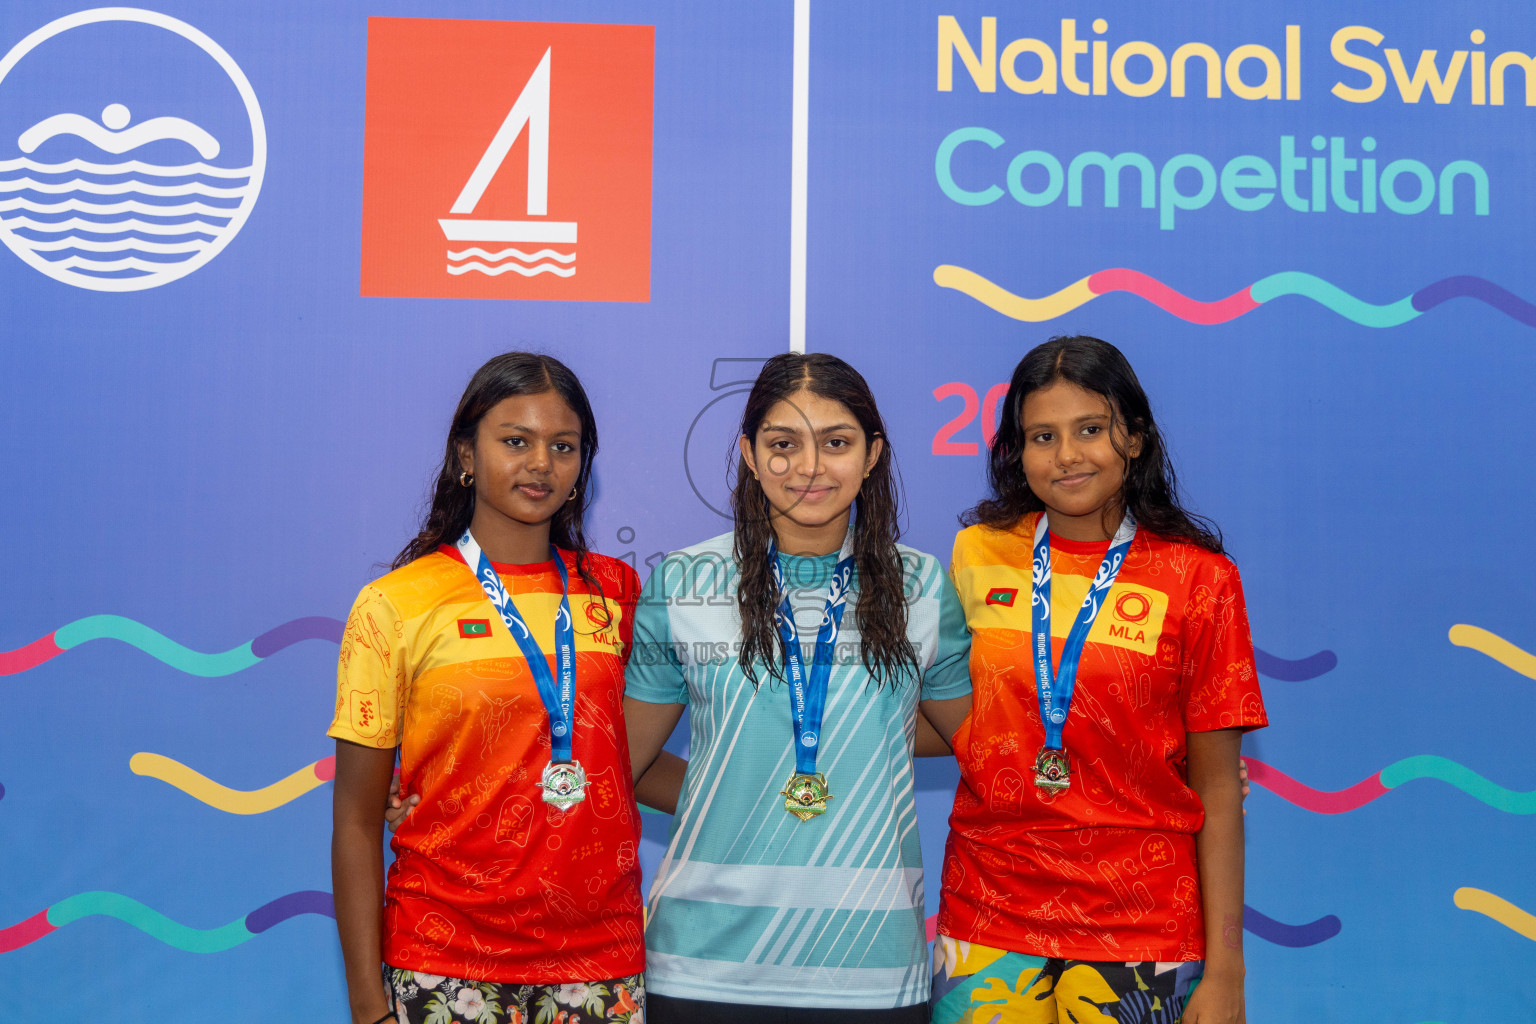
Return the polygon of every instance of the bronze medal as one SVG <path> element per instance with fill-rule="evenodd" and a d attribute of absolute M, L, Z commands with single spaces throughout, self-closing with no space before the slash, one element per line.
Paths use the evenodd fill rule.
<path fill-rule="evenodd" d="M 1071 772 L 1069 759 L 1064 750 L 1041 747 L 1035 763 L 1035 783 L 1046 799 L 1053 799 L 1069 789 Z"/>

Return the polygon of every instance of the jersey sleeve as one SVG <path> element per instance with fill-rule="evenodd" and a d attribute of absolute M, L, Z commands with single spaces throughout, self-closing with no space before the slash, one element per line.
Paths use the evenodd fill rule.
<path fill-rule="evenodd" d="M 1186 731 L 1199 732 L 1233 728 L 1248 730 L 1269 724 L 1259 685 L 1248 618 L 1238 569 L 1224 557 L 1215 555 L 1213 568 L 1200 574 L 1200 581 L 1191 589 L 1186 614 L 1190 635 L 1183 663 L 1182 691 L 1184 699 L 1183 715 Z"/>
<path fill-rule="evenodd" d="M 937 648 L 935 660 L 923 675 L 920 696 L 922 700 L 944 700 L 962 697 L 972 691 L 969 669 L 970 637 L 963 608 L 955 585 L 947 574 L 939 574 L 939 622 L 937 632 Z"/>
<path fill-rule="evenodd" d="M 615 560 L 620 578 L 620 589 L 617 599 L 621 609 L 620 632 L 620 639 L 623 644 L 621 658 L 623 663 L 627 666 L 633 654 L 634 640 L 635 613 L 641 591 L 641 584 L 637 573 L 634 568 L 624 562 Z"/>
<path fill-rule="evenodd" d="M 399 744 L 406 693 L 408 650 L 404 642 L 402 619 L 384 592 L 371 585 L 364 588 L 354 604 L 345 627 L 338 660 L 336 710 L 327 735 L 371 747 L 388 748 Z"/>
<path fill-rule="evenodd" d="M 688 704 L 688 692 L 680 658 L 672 642 L 669 614 L 669 593 L 666 584 L 668 562 L 664 561 L 654 570 L 641 591 L 634 609 L 632 649 L 625 671 L 626 696 L 648 703 L 667 704 Z"/>

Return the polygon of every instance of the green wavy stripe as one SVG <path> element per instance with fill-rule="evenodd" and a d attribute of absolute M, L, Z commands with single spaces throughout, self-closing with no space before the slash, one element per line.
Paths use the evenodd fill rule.
<path fill-rule="evenodd" d="M 1478 800 L 1498 810 L 1515 814 L 1536 814 L 1536 791 L 1523 793 L 1512 791 L 1487 780 L 1470 769 L 1446 758 L 1430 755 L 1418 755 L 1401 760 L 1380 771 L 1380 782 L 1389 789 L 1418 778 L 1434 778 L 1454 786 Z"/>
<path fill-rule="evenodd" d="M 47 920 L 57 929 L 88 916 L 109 916 L 125 922 L 166 944 L 187 952 L 208 953 L 224 951 L 249 940 L 253 935 L 246 927 L 244 917 L 221 927 L 210 929 L 197 929 L 183 925 L 128 897 L 112 892 L 99 891 L 82 893 L 67 898 L 47 910 Z"/>
<path fill-rule="evenodd" d="M 1329 282 L 1313 275 L 1301 272 L 1282 272 L 1265 277 L 1250 287 L 1250 294 L 1256 302 L 1262 303 L 1287 295 L 1298 295 L 1311 299 L 1336 313 L 1362 325 L 1379 328 L 1397 326 L 1422 315 L 1412 306 L 1412 295 L 1386 306 L 1373 305 L 1358 299 Z"/>
<path fill-rule="evenodd" d="M 84 618 L 61 627 L 54 632 L 54 643 L 66 650 L 85 642 L 98 639 L 114 639 L 126 643 L 183 672 L 204 677 L 216 677 L 235 673 L 255 665 L 260 659 L 252 653 L 250 641 L 226 652 L 208 653 L 194 651 L 131 619 L 115 615 L 97 615 Z"/>

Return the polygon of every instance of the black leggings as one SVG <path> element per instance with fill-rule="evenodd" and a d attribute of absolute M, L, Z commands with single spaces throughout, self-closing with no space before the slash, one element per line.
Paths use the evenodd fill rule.
<path fill-rule="evenodd" d="M 707 1001 L 671 997 L 652 992 L 647 995 L 646 1016 L 647 1024 L 823 1024 L 929 1024 L 929 1007 L 927 1001 L 904 1007 L 884 1009 L 826 1009 L 757 1005 Z"/>

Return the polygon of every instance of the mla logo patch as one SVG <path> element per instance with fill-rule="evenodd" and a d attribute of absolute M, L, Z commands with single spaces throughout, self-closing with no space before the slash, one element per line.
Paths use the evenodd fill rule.
<path fill-rule="evenodd" d="M 458 619 L 458 627 L 461 638 L 470 639 L 487 637 L 491 635 L 489 619 Z"/>
<path fill-rule="evenodd" d="M 361 292 L 366 296 L 649 301 L 654 29 L 650 26 L 390 18 L 369 18 L 362 233 Z"/>
<path fill-rule="evenodd" d="M 1126 622 L 1139 625 L 1147 622 L 1152 610 L 1152 602 L 1146 595 L 1133 591 L 1122 593 L 1115 604 L 1114 609 L 1116 617 Z"/>
<path fill-rule="evenodd" d="M 985 605 L 1001 605 L 1013 608 L 1018 592 L 1018 588 L 990 588 L 987 593 L 985 600 Z"/>

